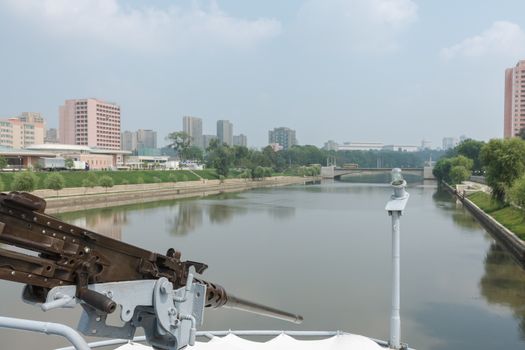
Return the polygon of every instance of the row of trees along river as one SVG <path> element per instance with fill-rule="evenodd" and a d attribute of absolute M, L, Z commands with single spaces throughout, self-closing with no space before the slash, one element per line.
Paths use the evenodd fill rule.
<path fill-rule="evenodd" d="M 191 145 L 191 137 L 183 132 L 175 132 L 168 135 L 169 146 L 165 151 L 170 155 L 175 156 L 182 160 L 191 160 L 205 164 L 210 171 L 199 173 L 201 177 L 209 179 L 218 179 L 238 177 L 258 179 L 276 174 L 310 176 L 319 174 L 319 165 L 326 164 L 328 159 L 337 164 L 354 163 L 363 168 L 383 167 L 387 168 L 396 167 L 422 167 L 427 160 L 440 158 L 445 152 L 432 150 L 426 150 L 418 152 L 378 151 L 328 151 L 312 145 L 296 145 L 287 150 L 274 151 L 270 145 L 261 149 L 249 148 L 242 146 L 230 146 L 213 139 L 206 151 Z M 198 180 L 191 172 L 168 176 L 164 173 L 151 171 L 138 176 L 136 172 L 127 176 L 113 172 L 92 170 L 87 172 L 67 172 L 47 174 L 39 172 L 0 173 L 0 190 L 32 191 L 36 189 L 48 188 L 58 191 L 65 187 L 87 187 L 102 186 L 108 188 L 114 185 Z M 0 168 L 4 168 L 7 163 L 5 159 L 0 157 Z"/>
<path fill-rule="evenodd" d="M 471 140 L 466 140 L 450 151 L 438 161 L 434 169 L 434 175 L 439 180 L 454 185 L 466 180 L 473 174 L 484 176 L 486 183 L 491 189 L 491 195 L 481 192 L 469 196 L 481 209 L 490 214 L 502 224 L 517 234 L 520 238 L 525 239 L 525 213 L 523 209 L 525 205 L 525 141 L 521 138 L 511 138 L 509 139 L 493 139 L 486 143 L 481 141 Z"/>
<path fill-rule="evenodd" d="M 425 150 L 418 152 L 381 151 L 328 151 L 312 145 L 296 145 L 287 150 L 274 151 L 270 145 L 259 150 L 242 146 L 231 146 L 220 143 L 216 140 L 212 140 L 206 150 L 191 145 L 191 137 L 183 132 L 172 132 L 167 138 L 174 155 L 178 155 L 183 160 L 190 159 L 203 162 L 210 168 L 215 168 L 219 175 L 228 176 L 230 168 L 249 169 L 253 170 L 258 166 L 271 168 L 276 172 L 291 172 L 298 167 L 316 164 L 326 164 L 328 159 L 336 160 L 336 164 L 354 163 L 365 168 L 374 168 L 378 166 L 387 168 L 394 167 L 422 167 L 425 161 L 432 159 L 439 159 L 445 152 L 433 150 Z"/>
<path fill-rule="evenodd" d="M 494 199 L 501 201 L 512 201 L 520 205 L 525 204 L 525 141 L 520 138 L 512 138 L 510 139 L 493 139 L 486 143 L 482 141 L 466 140 L 450 151 L 435 164 L 434 174 L 437 179 L 453 185 L 466 180 L 472 175 L 481 175 L 485 177 L 486 182 L 491 188 Z"/>

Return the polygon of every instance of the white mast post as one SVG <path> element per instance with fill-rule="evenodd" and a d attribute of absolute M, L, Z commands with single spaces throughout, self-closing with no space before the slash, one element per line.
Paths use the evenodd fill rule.
<path fill-rule="evenodd" d="M 391 174 L 391 185 L 394 191 L 390 199 L 387 203 L 385 209 L 392 218 L 392 304 L 390 324 L 389 348 L 393 349 L 401 349 L 400 308 L 400 218 L 410 195 L 405 191 L 406 183 L 399 168 L 393 168 Z"/>

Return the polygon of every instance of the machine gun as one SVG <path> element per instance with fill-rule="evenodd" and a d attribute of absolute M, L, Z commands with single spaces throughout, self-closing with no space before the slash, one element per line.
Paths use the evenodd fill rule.
<path fill-rule="evenodd" d="M 148 251 L 140 248 L 64 222 L 44 213 L 46 202 L 42 198 L 26 193 L 13 192 L 0 195 L 0 244 L 19 248 L 10 249 L 0 248 L 0 279 L 26 283 L 23 293 L 24 301 L 41 304 L 44 311 L 60 307 L 73 307 L 79 303 L 84 309 L 78 328 L 85 335 L 117 338 L 132 339 L 138 326 L 144 328 L 147 340 L 154 348 L 174 350 L 194 343 L 196 327 L 202 324 L 204 307 L 214 308 L 223 307 L 233 308 L 296 323 L 303 322 L 300 316 L 241 299 L 227 293 L 222 286 L 193 277 L 193 273 L 202 274 L 208 265 L 198 262 L 181 260 L 181 253 L 171 248 L 164 255 Z M 123 326 L 119 327 L 106 324 L 108 314 L 115 312 L 118 306 Z"/>

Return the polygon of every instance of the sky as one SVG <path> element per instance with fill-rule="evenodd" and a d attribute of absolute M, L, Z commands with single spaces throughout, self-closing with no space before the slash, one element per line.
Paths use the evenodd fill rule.
<path fill-rule="evenodd" d="M 58 127 L 58 108 L 66 99 L 93 97 L 118 103 L 121 107 L 122 130 L 152 129 L 157 131 L 160 146 L 168 132 L 182 130 L 182 117 L 188 115 L 202 117 L 204 134 L 216 134 L 216 120 L 227 119 L 233 123 L 234 134 L 247 134 L 249 147 L 262 147 L 268 143 L 268 130 L 282 126 L 295 129 L 299 143 L 321 146 L 328 141 L 419 145 L 424 138 L 439 148 L 443 137 L 463 136 L 483 140 L 503 136 L 503 101 L 504 71 L 525 57 L 525 0 L 439 0 L 322 0 L 208 1 L 30 0 L 0 0 L 0 117 L 14 116 L 25 111 L 42 112 L 49 127 Z"/>

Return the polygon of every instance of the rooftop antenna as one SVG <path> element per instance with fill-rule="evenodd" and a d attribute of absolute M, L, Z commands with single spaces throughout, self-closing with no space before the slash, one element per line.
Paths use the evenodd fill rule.
<path fill-rule="evenodd" d="M 389 348 L 394 349 L 401 349 L 406 347 L 401 345 L 400 339 L 401 335 L 400 326 L 400 218 L 405 207 L 409 197 L 409 193 L 405 191 L 406 183 L 399 168 L 394 168 L 391 172 L 391 185 L 394 191 L 386 205 L 385 209 L 392 218 L 392 304 L 390 324 Z"/>

